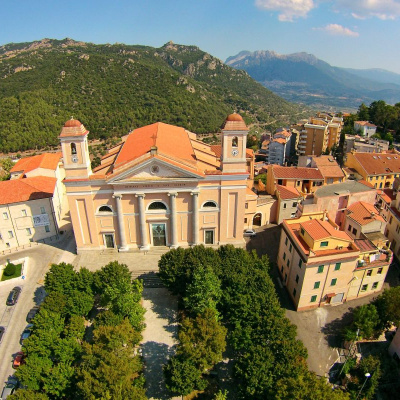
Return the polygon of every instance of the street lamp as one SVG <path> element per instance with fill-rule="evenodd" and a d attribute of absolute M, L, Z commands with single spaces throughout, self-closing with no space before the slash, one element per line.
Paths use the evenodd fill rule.
<path fill-rule="evenodd" d="M 365 375 L 366 378 L 357 396 L 356 400 L 358 400 L 359 397 L 368 379 L 371 375 L 371 374 L 367 372 Z"/>

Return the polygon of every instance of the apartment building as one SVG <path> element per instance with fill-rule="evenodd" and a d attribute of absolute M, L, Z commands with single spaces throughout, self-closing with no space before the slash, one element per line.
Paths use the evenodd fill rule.
<path fill-rule="evenodd" d="M 300 218 L 283 221 L 282 230 L 277 260 L 277 264 L 281 278 L 297 310 L 305 310 L 317 307 L 340 303 L 379 291 L 382 287 L 391 259 L 391 251 L 380 247 L 364 236 L 360 239 L 353 239 L 346 232 L 339 230 L 336 224 L 323 213 L 318 215 L 311 216 L 307 215 Z"/>
<path fill-rule="evenodd" d="M 333 145 L 338 144 L 343 124 L 343 118 L 329 114 L 324 114 L 320 113 L 319 116 L 309 118 L 308 122 L 303 125 L 300 131 L 299 140 L 297 149 L 298 155 L 314 155 L 318 156 L 324 153 L 328 149 L 332 148 Z"/>
<path fill-rule="evenodd" d="M 393 185 L 394 179 L 400 176 L 400 154 L 396 152 L 384 153 L 377 154 L 371 153 L 363 153 L 351 152 L 346 154 L 347 158 L 345 162 L 346 167 L 353 169 L 366 181 L 372 184 L 376 189 L 391 188 Z"/>
<path fill-rule="evenodd" d="M 356 152 L 380 153 L 388 151 L 389 147 L 389 141 L 384 140 L 375 138 L 364 138 L 357 135 L 346 135 L 344 145 L 344 152 L 348 153 L 354 150 Z"/>

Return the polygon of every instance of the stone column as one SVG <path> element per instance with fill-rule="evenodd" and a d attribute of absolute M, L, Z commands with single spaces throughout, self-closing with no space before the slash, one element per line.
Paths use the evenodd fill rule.
<path fill-rule="evenodd" d="M 126 239 L 124 220 L 122 202 L 122 195 L 118 194 L 113 196 L 115 198 L 116 202 L 117 213 L 118 225 L 118 233 L 119 231 L 120 242 L 119 251 L 127 251 L 128 249 Z"/>
<path fill-rule="evenodd" d="M 167 193 L 170 198 L 170 208 L 171 212 L 170 216 L 171 232 L 171 247 L 174 248 L 178 247 L 178 243 L 177 224 L 177 220 L 176 199 L 177 195 L 176 191 L 171 193 Z"/>
<path fill-rule="evenodd" d="M 198 201 L 198 197 L 199 193 L 197 192 L 192 192 L 191 195 L 193 196 L 192 201 L 192 244 L 195 245 L 199 244 L 199 222 L 198 224 L 199 218 Z"/>
<path fill-rule="evenodd" d="M 145 208 L 144 201 L 145 193 L 140 193 L 142 194 L 138 194 L 134 195 L 138 198 L 139 218 L 139 223 L 141 238 L 141 242 L 140 249 L 143 250 L 148 250 L 149 248 L 145 216 Z"/>

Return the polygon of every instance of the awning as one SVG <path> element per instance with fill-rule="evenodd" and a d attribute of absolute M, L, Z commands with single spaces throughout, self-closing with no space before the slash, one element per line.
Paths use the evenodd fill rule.
<path fill-rule="evenodd" d="M 328 298 L 331 298 L 335 296 L 337 294 L 333 293 L 330 293 L 326 294 L 327 299 Z"/>

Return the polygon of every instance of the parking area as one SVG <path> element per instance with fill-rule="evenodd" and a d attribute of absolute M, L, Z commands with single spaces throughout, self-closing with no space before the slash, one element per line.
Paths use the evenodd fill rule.
<path fill-rule="evenodd" d="M 43 288 L 43 282 L 45 274 L 52 263 L 58 263 L 63 261 L 70 262 L 75 258 L 75 254 L 71 251 L 75 245 L 72 237 L 66 237 L 64 241 L 58 243 L 57 247 L 42 244 L 31 248 L 6 255 L 0 257 L 0 264 L 4 264 L 9 260 L 12 262 L 18 259 L 27 258 L 29 266 L 24 280 L 20 279 L 16 282 L 11 280 L 2 283 L 0 291 L 0 326 L 5 326 L 6 330 L 0 348 L 0 393 L 9 376 L 13 374 L 12 363 L 13 357 L 22 348 L 19 342 L 21 334 L 27 325 L 26 317 L 28 313 L 33 306 L 42 302 L 45 295 Z M 20 286 L 22 290 L 16 306 L 6 306 L 6 300 L 10 290 L 15 286 Z"/>

